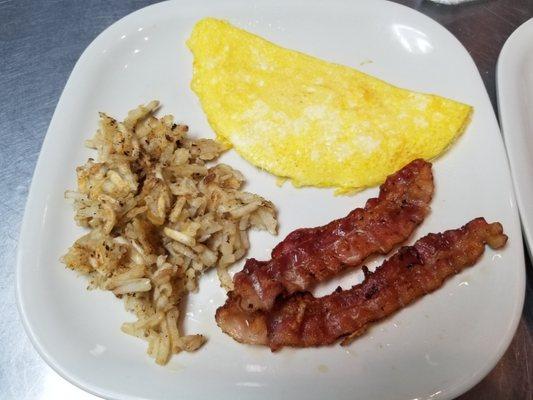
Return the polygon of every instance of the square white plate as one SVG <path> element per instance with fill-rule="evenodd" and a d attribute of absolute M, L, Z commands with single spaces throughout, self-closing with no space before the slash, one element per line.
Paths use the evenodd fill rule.
<path fill-rule="evenodd" d="M 244 398 L 371 399 L 452 398 L 467 390 L 489 372 L 508 346 L 519 320 L 524 294 L 524 264 L 519 222 L 502 141 L 488 96 L 473 61 L 458 41 L 446 29 L 416 11 L 385 1 L 337 1 L 326 4 L 316 1 L 255 1 L 237 0 L 228 2 L 198 1 L 192 4 L 173 2 L 154 5 L 129 15 L 106 30 L 87 48 L 75 67 L 56 108 L 37 165 L 28 200 L 19 247 L 17 278 L 18 302 L 25 328 L 39 353 L 62 376 L 92 393 L 115 399 L 225 399 Z M 155 98 L 164 104 L 162 112 L 175 114 L 176 120 L 188 123 L 194 136 L 214 137 L 197 100 L 189 88 L 192 58 L 185 44 L 194 22 L 208 15 L 226 19 L 282 45 L 363 70 L 402 87 L 440 94 L 475 106 L 472 124 L 448 153 L 434 162 L 436 191 L 431 214 L 409 242 L 425 234 L 459 227 L 478 215 L 502 223 L 510 239 L 505 249 L 497 252 L 488 250 L 478 265 L 451 279 L 443 288 L 379 324 L 347 348 L 336 346 L 314 349 L 285 349 L 277 353 L 236 343 L 217 328 L 213 312 L 226 299 L 212 271 L 201 280 L 200 292 L 189 299 L 184 329 L 189 333 L 204 332 L 210 340 L 198 353 L 175 356 L 167 367 L 159 367 L 145 355 L 145 342 L 120 333 L 121 322 L 133 319 L 110 293 L 84 290 L 87 282 L 64 268 L 57 260 L 83 231 L 74 226 L 72 208 L 63 198 L 63 190 L 75 186 L 75 168 L 91 154 L 82 143 L 96 131 L 97 111 L 105 111 L 121 119 L 130 108 Z M 222 159 L 242 171 L 248 180 L 247 189 L 272 200 L 279 207 L 280 237 L 253 233 L 251 256 L 265 260 L 274 244 L 295 228 L 322 224 L 345 214 L 377 193 L 377 189 L 363 191 L 354 197 L 334 197 L 332 190 L 279 188 L 273 176 L 260 172 L 230 151 Z M 362 278 L 356 272 L 341 279 L 344 288 Z M 320 288 L 322 294 L 339 284 L 335 281 Z"/>
<path fill-rule="evenodd" d="M 499 56 L 497 67 L 497 90 L 500 119 L 512 173 L 513 182 L 522 221 L 522 228 L 524 232 L 530 253 L 533 251 L 533 125 L 533 18 L 519 27 L 507 40 Z"/>

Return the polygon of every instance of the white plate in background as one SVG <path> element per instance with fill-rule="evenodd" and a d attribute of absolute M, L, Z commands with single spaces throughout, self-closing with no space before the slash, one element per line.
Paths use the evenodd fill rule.
<path fill-rule="evenodd" d="M 497 67 L 497 95 L 500 120 L 511 168 L 515 191 L 522 221 L 522 226 L 531 255 L 533 247 L 533 18 L 519 27 L 507 40 L 499 56 Z"/>
<path fill-rule="evenodd" d="M 20 239 L 17 272 L 17 297 L 23 323 L 39 354 L 63 377 L 90 392 L 112 399 L 269 399 L 273 398 L 340 399 L 452 399 L 472 387 L 492 369 L 511 341 L 522 311 L 525 277 L 520 227 L 506 158 L 496 119 L 478 70 L 465 48 L 445 28 L 414 10 L 387 1 L 336 1 L 326 4 L 316 1 L 255 1 L 235 0 L 227 2 L 197 1 L 192 4 L 169 2 L 147 7 L 120 20 L 97 37 L 79 59 L 59 101 L 43 145 L 30 190 Z M 201 279 L 200 293 L 189 298 L 185 328 L 186 333 L 204 332 L 210 340 L 198 353 L 176 355 L 165 368 L 156 365 L 145 353 L 146 343 L 120 333 L 121 322 L 134 319 L 110 293 L 84 290 L 87 282 L 62 266 L 57 260 L 83 231 L 74 225 L 72 208 L 63 198 L 64 190 L 75 186 L 75 168 L 91 154 L 82 143 L 96 131 L 98 110 L 122 119 L 129 109 L 155 98 L 161 100 L 164 110 L 189 125 L 194 136 L 214 137 L 196 98 L 189 88 L 192 58 L 184 44 L 194 23 L 205 15 L 226 18 L 281 45 L 358 68 L 395 84 L 415 90 L 436 93 L 474 105 L 475 111 L 471 124 L 451 150 L 434 163 L 436 190 L 431 213 L 409 242 L 428 233 L 457 228 L 478 215 L 501 222 L 510 238 L 507 247 L 497 252 L 489 250 L 476 266 L 449 280 L 444 287 L 377 325 L 347 348 L 336 346 L 313 349 L 286 349 L 274 354 L 269 349 L 240 345 L 221 332 L 214 322 L 214 311 L 226 299 L 212 271 Z M 334 197 L 332 190 L 296 189 L 287 184 L 278 188 L 274 177 L 258 171 L 230 150 L 222 160 L 241 170 L 248 179 L 247 189 L 272 200 L 278 206 L 281 232 L 277 238 L 257 233 L 252 234 L 250 256 L 266 259 L 271 248 L 294 228 L 322 224 L 344 215 L 377 193 L 376 189 L 366 190 L 353 197 Z M 343 277 L 341 284 L 347 288 L 361 273 Z"/>

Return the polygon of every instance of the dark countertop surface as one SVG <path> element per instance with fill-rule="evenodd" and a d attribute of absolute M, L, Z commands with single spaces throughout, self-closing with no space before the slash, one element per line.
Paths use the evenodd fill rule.
<path fill-rule="evenodd" d="M 100 32 L 122 17 L 154 2 L 149 0 L 126 0 L 120 1 L 98 0 L 50 0 L 39 2 L 28 0 L 0 0 L 0 116 L 0 275 L 0 314 L 5 318 L 0 327 L 0 399 L 96 399 L 62 379 L 40 359 L 26 337 L 16 311 L 14 281 L 17 242 L 27 194 L 38 154 L 54 109 L 71 70 L 84 49 Z M 480 71 L 495 109 L 496 105 L 495 71 L 498 55 L 506 39 L 521 24 L 533 16 L 533 0 L 500 0 L 476 1 L 456 6 L 438 5 L 425 0 L 397 0 L 396 2 L 412 7 L 440 22 L 460 40 L 473 57 Z M 533 269 L 526 251 L 527 287 L 526 300 L 520 324 L 510 347 L 493 371 L 479 384 L 459 399 L 463 400 L 486 399 L 533 399 Z"/>

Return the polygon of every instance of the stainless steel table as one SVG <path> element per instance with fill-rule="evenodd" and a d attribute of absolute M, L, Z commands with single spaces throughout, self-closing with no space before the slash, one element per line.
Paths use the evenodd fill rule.
<path fill-rule="evenodd" d="M 85 47 L 103 30 L 115 21 L 129 13 L 152 3 L 148 0 L 111 1 L 106 0 L 72 1 L 65 0 L 21 1 L 0 0 L 0 257 L 0 375 L 0 399 L 95 399 L 56 375 L 39 357 L 26 337 L 18 317 L 15 304 L 14 283 L 15 258 L 18 235 L 28 189 L 40 147 L 56 104 L 70 72 Z M 495 90 L 494 73 L 497 56 L 505 40 L 516 27 L 533 15 L 533 0 L 505 0 L 479 1 L 459 6 L 436 5 L 422 0 L 398 0 L 398 2 L 417 9 L 442 23 L 460 39 L 474 57 L 495 107 Z M 533 269 L 528 258 L 528 278 L 526 302 L 519 328 L 510 348 L 491 374 L 460 399 L 533 399 Z"/>

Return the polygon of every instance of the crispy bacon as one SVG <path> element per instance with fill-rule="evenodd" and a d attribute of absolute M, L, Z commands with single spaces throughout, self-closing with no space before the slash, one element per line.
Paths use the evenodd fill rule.
<path fill-rule="evenodd" d="M 225 305 L 217 310 L 216 319 L 222 330 L 237 340 L 244 343 L 267 345 L 274 351 L 284 346 L 303 347 L 328 345 L 343 337 L 345 342 L 361 334 L 373 323 L 390 315 L 421 297 L 439 288 L 446 279 L 475 264 L 484 252 L 485 243 L 495 249 L 503 247 L 507 240 L 500 223 L 489 224 L 482 218 L 476 218 L 460 229 L 437 234 L 430 234 L 420 239 L 412 246 L 402 248 L 372 273 L 365 268 L 365 277 L 364 281 L 348 290 L 338 290 L 327 296 L 317 299 L 309 293 L 297 293 L 285 299 L 278 300 L 270 312 L 259 311 L 249 312 L 241 308 L 239 303 L 232 296 Z"/>
<path fill-rule="evenodd" d="M 292 232 L 273 249 L 270 261 L 247 260 L 244 269 L 235 275 L 232 297 L 239 297 L 243 308 L 252 310 L 270 310 L 276 298 L 312 288 L 316 283 L 326 280 L 348 267 L 357 267 L 371 255 L 388 253 L 392 248 L 406 240 L 427 215 L 434 187 L 430 163 L 420 159 L 412 162 L 388 178 L 380 188 L 379 197 L 368 200 L 364 208 L 356 209 L 345 217 L 320 227 L 299 229 Z"/>

